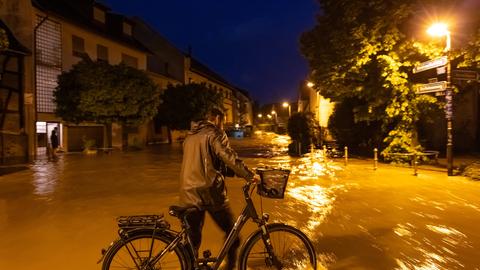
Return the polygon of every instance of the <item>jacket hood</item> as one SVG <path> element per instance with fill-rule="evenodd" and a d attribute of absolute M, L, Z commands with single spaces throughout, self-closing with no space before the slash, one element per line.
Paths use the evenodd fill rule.
<path fill-rule="evenodd" d="M 195 134 L 201 131 L 203 128 L 208 127 L 215 127 L 215 125 L 211 122 L 207 120 L 202 120 L 200 121 L 192 121 L 191 124 L 191 128 L 188 134 Z"/>

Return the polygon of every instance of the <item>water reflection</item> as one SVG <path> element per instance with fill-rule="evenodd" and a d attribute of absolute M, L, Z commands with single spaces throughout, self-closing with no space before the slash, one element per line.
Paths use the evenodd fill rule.
<path fill-rule="evenodd" d="M 466 267 L 456 259 L 460 255 L 454 251 L 460 248 L 472 247 L 468 240 L 467 236 L 463 233 L 456 229 L 445 225 L 440 225 L 426 224 L 425 227 L 427 236 L 417 240 L 420 236 L 422 228 L 418 228 L 412 224 L 408 223 L 404 224 L 400 224 L 394 229 L 394 233 L 403 239 L 412 249 L 416 254 L 412 255 L 404 254 L 403 258 L 396 258 L 398 269 L 447 269 L 455 269 Z M 427 234 L 432 231 L 434 235 Z"/>
<path fill-rule="evenodd" d="M 318 232 L 317 227 L 323 222 L 325 218 L 332 210 L 335 197 L 329 189 L 319 186 L 295 186 L 288 189 L 287 193 L 292 199 L 287 202 L 289 208 L 298 208 L 300 202 L 304 208 L 302 212 L 305 211 L 305 213 L 310 215 L 306 225 L 301 229 L 311 238 L 315 237 Z"/>
<path fill-rule="evenodd" d="M 60 177 L 63 173 L 64 169 L 64 157 L 60 156 L 57 160 L 51 161 L 44 159 L 40 159 L 35 161 L 31 168 L 33 172 L 33 176 L 32 181 L 34 189 L 33 193 L 41 198 L 48 200 L 52 199 L 52 195 L 55 191 Z"/>

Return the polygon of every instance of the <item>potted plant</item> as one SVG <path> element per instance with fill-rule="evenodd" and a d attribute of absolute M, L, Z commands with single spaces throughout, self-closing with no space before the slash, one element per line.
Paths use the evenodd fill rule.
<path fill-rule="evenodd" d="M 96 141 L 93 139 L 88 139 L 84 137 L 82 140 L 83 140 L 83 153 L 88 154 L 96 154 L 97 152 L 96 145 Z"/>

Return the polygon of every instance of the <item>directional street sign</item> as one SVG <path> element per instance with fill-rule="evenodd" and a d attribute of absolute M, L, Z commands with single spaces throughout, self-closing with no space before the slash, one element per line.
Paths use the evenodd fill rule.
<path fill-rule="evenodd" d="M 447 58 L 448 57 L 445 56 L 421 63 L 413 69 L 413 73 L 417 73 L 434 68 L 443 66 L 447 64 Z"/>
<path fill-rule="evenodd" d="M 422 94 L 436 92 L 445 90 L 447 87 L 447 82 L 445 81 L 439 81 L 441 82 L 437 82 L 425 84 L 418 86 L 416 94 Z"/>
<path fill-rule="evenodd" d="M 477 72 L 472 70 L 453 70 L 453 80 L 473 81 L 475 81 L 479 79 L 479 76 Z"/>

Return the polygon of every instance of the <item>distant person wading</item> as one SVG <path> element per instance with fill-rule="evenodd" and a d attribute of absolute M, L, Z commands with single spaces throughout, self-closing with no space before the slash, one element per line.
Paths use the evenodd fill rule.
<path fill-rule="evenodd" d="M 52 130 L 50 138 L 51 146 L 51 158 L 56 158 L 57 156 L 57 154 L 56 154 L 59 144 L 59 142 L 57 134 L 57 127 L 56 127 Z"/>

